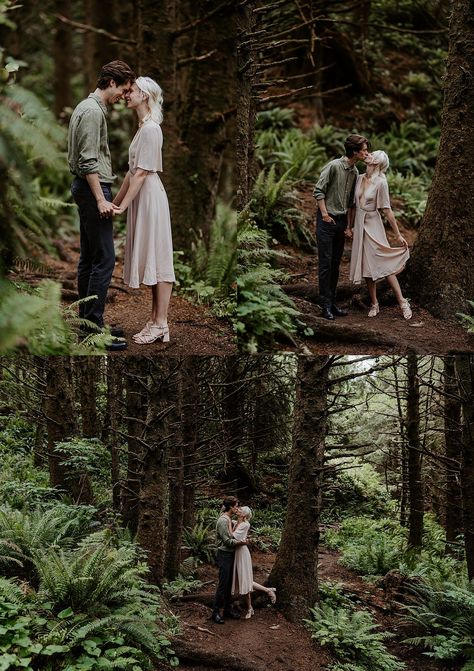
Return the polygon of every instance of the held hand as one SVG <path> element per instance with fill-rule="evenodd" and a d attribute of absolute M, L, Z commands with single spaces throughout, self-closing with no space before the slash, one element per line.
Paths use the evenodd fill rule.
<path fill-rule="evenodd" d="M 114 207 L 113 203 L 109 202 L 105 198 L 97 201 L 97 205 L 99 212 L 101 218 L 107 218 L 111 216 L 114 212 Z"/>
<path fill-rule="evenodd" d="M 323 221 L 327 222 L 325 223 L 330 223 L 334 224 L 336 223 L 332 217 L 328 214 L 322 216 Z"/>
<path fill-rule="evenodd" d="M 353 235 L 352 230 L 352 228 L 346 228 L 345 231 L 345 236 L 350 239 L 352 239 Z"/>
<path fill-rule="evenodd" d="M 125 208 L 124 208 L 121 206 L 114 205 L 114 209 L 113 214 L 114 216 L 123 214 L 125 212 Z"/>

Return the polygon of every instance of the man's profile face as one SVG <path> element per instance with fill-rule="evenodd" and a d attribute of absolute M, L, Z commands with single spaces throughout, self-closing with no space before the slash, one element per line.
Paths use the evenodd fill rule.
<path fill-rule="evenodd" d="M 367 143 L 364 143 L 360 149 L 353 155 L 358 159 L 356 160 L 364 161 L 367 157 L 369 152 L 368 151 Z"/>
<path fill-rule="evenodd" d="M 236 502 L 236 503 L 230 510 L 231 513 L 234 514 L 236 513 L 239 507 L 239 502 Z"/>
<path fill-rule="evenodd" d="M 115 81 L 111 80 L 109 84 L 109 88 L 110 102 L 115 103 L 122 99 L 124 99 L 128 93 L 131 87 L 131 82 L 129 81 L 125 83 L 120 85 L 116 85 Z"/>

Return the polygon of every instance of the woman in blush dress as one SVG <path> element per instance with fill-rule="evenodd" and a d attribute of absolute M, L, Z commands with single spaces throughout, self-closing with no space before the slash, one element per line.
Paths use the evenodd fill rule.
<path fill-rule="evenodd" d="M 150 77 L 138 77 L 126 96 L 127 107 L 136 111 L 139 122 L 138 130 L 129 148 L 129 170 L 119 191 L 113 202 L 117 206 L 115 212 L 121 215 L 128 207 L 124 268 L 124 283 L 133 288 L 138 288 L 142 283 L 151 287 L 152 301 L 151 315 L 143 329 L 132 337 L 139 344 L 148 344 L 158 341 L 169 342 L 169 331 L 167 317 L 172 288 L 175 278 L 173 266 L 173 253 L 170 216 L 167 196 L 158 174 L 163 169 L 161 152 L 163 139 L 160 124 L 162 120 L 162 91 L 158 84 Z"/>
<path fill-rule="evenodd" d="M 389 165 L 388 155 L 382 151 L 376 151 L 366 157 L 367 172 L 358 177 L 355 189 L 355 217 L 353 231 L 353 241 L 350 268 L 350 280 L 358 285 L 365 279 L 371 301 L 368 317 L 375 317 L 379 312 L 376 290 L 376 283 L 386 278 L 394 292 L 404 318 L 408 320 L 413 316 L 408 300 L 404 298 L 396 275 L 403 270 L 409 257 L 408 243 L 400 233 L 390 205 L 389 191 L 385 173 Z M 396 236 L 399 247 L 391 247 L 387 239 L 379 209 L 383 211 Z"/>
<path fill-rule="evenodd" d="M 232 594 L 245 595 L 247 604 L 247 611 L 244 618 L 249 619 L 254 613 L 251 603 L 251 593 L 255 590 L 263 591 L 269 596 L 271 603 L 276 603 L 276 589 L 264 587 L 253 580 L 253 572 L 251 556 L 247 545 L 243 545 L 236 548 L 235 552 L 233 582 L 232 587 Z M 238 521 L 232 532 L 235 539 L 241 541 L 246 540 L 250 526 L 250 520 L 252 516 L 252 510 L 247 506 L 243 506 L 237 510 Z"/>

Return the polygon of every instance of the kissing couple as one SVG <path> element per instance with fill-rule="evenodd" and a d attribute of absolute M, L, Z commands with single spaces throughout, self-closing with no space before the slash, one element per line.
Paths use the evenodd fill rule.
<path fill-rule="evenodd" d="M 245 597 L 246 606 L 245 619 L 250 619 L 254 613 L 251 601 L 252 592 L 256 590 L 266 592 L 272 604 L 276 602 L 276 589 L 271 587 L 266 588 L 253 580 L 253 570 L 251 556 L 248 547 L 248 535 L 252 513 L 251 509 L 247 506 L 239 507 L 239 503 L 236 497 L 229 496 L 224 499 L 221 513 L 216 523 L 216 561 L 219 571 L 218 582 L 213 605 L 212 620 L 218 624 L 224 624 L 225 618 L 240 619 L 241 613 L 232 607 L 232 595 Z"/>

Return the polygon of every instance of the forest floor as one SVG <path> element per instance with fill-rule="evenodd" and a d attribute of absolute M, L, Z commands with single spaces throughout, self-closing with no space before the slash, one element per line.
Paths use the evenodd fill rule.
<path fill-rule="evenodd" d="M 196 304 L 173 292 L 169 312 L 170 342 L 139 345 L 134 342 L 131 336 L 139 331 L 148 320 L 151 306 L 151 293 L 147 286 L 139 289 L 130 289 L 122 282 L 122 265 L 119 258 L 116 264 L 108 293 L 104 317 L 106 324 L 121 326 L 128 344 L 127 350 L 115 353 L 115 356 L 166 353 L 172 356 L 198 355 L 203 356 L 236 354 L 237 350 L 234 333 L 231 325 L 227 319 L 219 318 L 212 314 L 206 306 Z M 62 284 L 62 301 L 65 306 L 77 300 L 76 275 L 79 256 L 79 244 L 77 239 L 72 244 L 58 243 L 60 259 L 50 256 L 41 259 L 42 269 L 33 268 L 19 269 L 12 278 L 36 286 L 40 281 L 49 278 Z"/>
<path fill-rule="evenodd" d="M 173 611 L 180 617 L 183 629 L 182 639 L 195 651 L 209 653 L 215 657 L 215 661 L 204 665 L 183 661 L 179 668 L 183 671 L 211 671 L 228 671 L 229 665 L 218 666 L 219 655 L 233 655 L 242 665 L 242 669 L 260 671 L 326 671 L 335 660 L 329 653 L 311 639 L 309 632 L 304 626 L 288 622 L 276 608 L 269 605 L 255 610 L 255 615 L 249 620 L 227 620 L 224 625 L 217 625 L 210 620 L 211 608 L 203 603 L 203 593 L 209 595 L 216 587 L 217 569 L 208 565 L 200 567 L 199 577 L 205 584 L 202 590 L 194 595 L 186 597 L 186 602 L 173 604 Z M 392 632 L 396 636 L 386 644 L 390 652 L 405 663 L 407 671 L 448 671 L 448 667 L 423 655 L 415 648 L 399 642 L 407 635 L 399 632 L 399 618 L 393 613 L 382 589 L 364 581 L 357 574 L 338 563 L 339 554 L 321 546 L 318 563 L 320 580 L 342 583 L 345 594 L 353 595 L 354 600 L 370 610 L 383 631 Z M 255 576 L 256 582 L 265 583 L 275 560 L 275 555 L 251 549 Z M 455 671 L 459 666 L 449 666 L 449 671 Z"/>
<path fill-rule="evenodd" d="M 338 305 L 348 310 L 349 314 L 330 322 L 321 317 L 321 310 L 318 304 L 318 259 L 316 250 L 297 248 L 290 245 L 277 244 L 275 249 L 287 255 L 279 260 L 280 267 L 287 273 L 288 279 L 284 291 L 291 297 L 301 314 L 299 319 L 313 330 L 314 336 L 297 335 L 293 344 L 279 342 L 278 348 L 290 351 L 310 350 L 313 354 L 336 353 L 341 354 L 405 354 L 409 349 L 419 354 L 442 354 L 474 351 L 474 334 L 470 334 L 455 320 L 444 320 L 435 317 L 427 310 L 412 301 L 413 318 L 405 321 L 399 308 L 385 281 L 378 285 L 378 296 L 381 312 L 374 318 L 367 317 L 370 302 L 366 287 L 352 285 L 349 280 L 351 242 L 347 239 L 341 264 L 338 288 Z M 301 207 L 313 223 L 315 220 L 316 205 L 312 194 L 312 185 L 308 186 L 299 192 Z M 417 232 L 405 228 L 400 222 L 400 230 L 412 248 Z M 392 232 L 387 230 L 388 239 L 393 244 Z"/>

